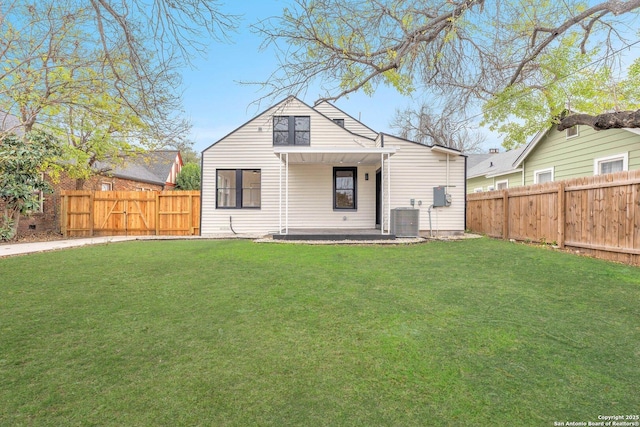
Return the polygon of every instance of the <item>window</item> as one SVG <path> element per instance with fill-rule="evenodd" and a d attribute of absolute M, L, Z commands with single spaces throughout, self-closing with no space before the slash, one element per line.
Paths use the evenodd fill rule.
<path fill-rule="evenodd" d="M 32 212 L 44 213 L 44 192 L 40 190 L 35 192 L 35 193 L 37 197 L 37 207 Z"/>
<path fill-rule="evenodd" d="M 508 180 L 505 180 L 501 181 L 497 181 L 496 184 L 496 189 L 499 190 L 507 189 L 508 187 Z"/>
<path fill-rule="evenodd" d="M 594 175 L 599 175 L 611 173 L 628 170 L 628 152 L 611 156 L 600 158 L 594 160 Z"/>
<path fill-rule="evenodd" d="M 231 169 L 227 170 L 217 170 L 216 189 L 217 187 L 216 208 L 260 208 L 261 204 L 261 171 L 252 169 Z"/>
<path fill-rule="evenodd" d="M 476 187 L 478 188 L 474 188 L 473 192 L 476 193 L 478 193 L 483 192 L 483 188 L 481 187 Z"/>
<path fill-rule="evenodd" d="M 43 213 L 44 211 L 44 193 L 42 190 L 38 190 L 34 192 L 34 194 L 37 199 L 37 207 L 33 210 L 30 212 L 39 213 Z M 40 173 L 40 179 L 45 182 L 45 175 L 44 173 Z"/>
<path fill-rule="evenodd" d="M 113 184 L 110 182 L 102 182 L 101 185 L 101 191 L 112 191 L 113 187 Z"/>
<path fill-rule="evenodd" d="M 495 189 L 496 188 L 492 185 L 490 185 L 487 187 L 487 191 L 494 191 Z"/>
<path fill-rule="evenodd" d="M 356 199 L 357 168 L 351 167 L 334 167 L 333 171 L 334 191 L 334 209 L 349 209 L 354 210 L 357 208 Z"/>
<path fill-rule="evenodd" d="M 344 128 L 345 127 L 345 123 L 344 119 L 332 119 L 334 123 L 335 123 L 340 126 Z"/>
<path fill-rule="evenodd" d="M 534 184 L 538 184 L 555 181 L 554 180 L 554 169 L 552 168 L 547 168 L 549 169 L 538 170 L 534 171 Z"/>
<path fill-rule="evenodd" d="M 310 116 L 275 116 L 273 120 L 273 145 L 310 145 Z"/>
<path fill-rule="evenodd" d="M 578 136 L 579 134 L 578 130 L 578 126 L 577 125 L 570 128 L 566 129 L 566 137 L 567 139 Z"/>

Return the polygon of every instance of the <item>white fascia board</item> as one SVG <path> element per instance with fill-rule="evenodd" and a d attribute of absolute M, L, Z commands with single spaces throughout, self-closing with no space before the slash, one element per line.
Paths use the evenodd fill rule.
<path fill-rule="evenodd" d="M 458 150 L 452 149 L 445 147 L 435 145 L 431 147 L 431 151 L 432 151 L 459 156 L 463 154 Z"/>
<path fill-rule="evenodd" d="M 299 146 L 274 146 L 274 154 L 295 153 L 320 154 L 329 154 L 333 153 L 344 154 L 387 154 L 392 155 L 394 154 L 399 150 L 395 147 L 375 147 L 371 148 L 361 147 L 333 147 L 327 146 L 321 147 Z"/>
<path fill-rule="evenodd" d="M 488 178 L 491 178 L 498 177 L 515 173 L 522 172 L 523 170 L 522 168 L 519 168 L 511 170 L 494 174 L 488 174 L 484 177 Z"/>

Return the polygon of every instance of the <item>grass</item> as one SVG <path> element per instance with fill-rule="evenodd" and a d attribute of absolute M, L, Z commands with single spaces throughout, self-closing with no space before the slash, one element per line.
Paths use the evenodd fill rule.
<path fill-rule="evenodd" d="M 447 425 L 547 425 L 570 421 L 598 421 L 598 416 L 640 413 L 640 269 L 523 245 L 482 239 L 406 246 L 314 246 L 254 243 L 245 241 L 175 241 L 118 243 L 0 260 L 0 425 L 127 425 L 304 426 Z"/>

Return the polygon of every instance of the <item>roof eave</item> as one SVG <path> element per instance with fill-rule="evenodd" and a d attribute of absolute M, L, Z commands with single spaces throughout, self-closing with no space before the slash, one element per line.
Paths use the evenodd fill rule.
<path fill-rule="evenodd" d="M 498 177 L 515 173 L 521 172 L 524 170 L 521 168 L 516 168 L 518 169 L 513 169 L 508 171 L 500 172 L 493 174 L 488 174 L 484 176 L 487 178 L 491 178 Z"/>

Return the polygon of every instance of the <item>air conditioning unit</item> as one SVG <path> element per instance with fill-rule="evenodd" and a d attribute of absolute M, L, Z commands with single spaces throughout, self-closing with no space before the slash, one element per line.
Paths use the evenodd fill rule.
<path fill-rule="evenodd" d="M 397 237 L 417 237 L 419 234 L 419 209 L 409 208 L 396 208 L 391 210 L 391 233 Z"/>

